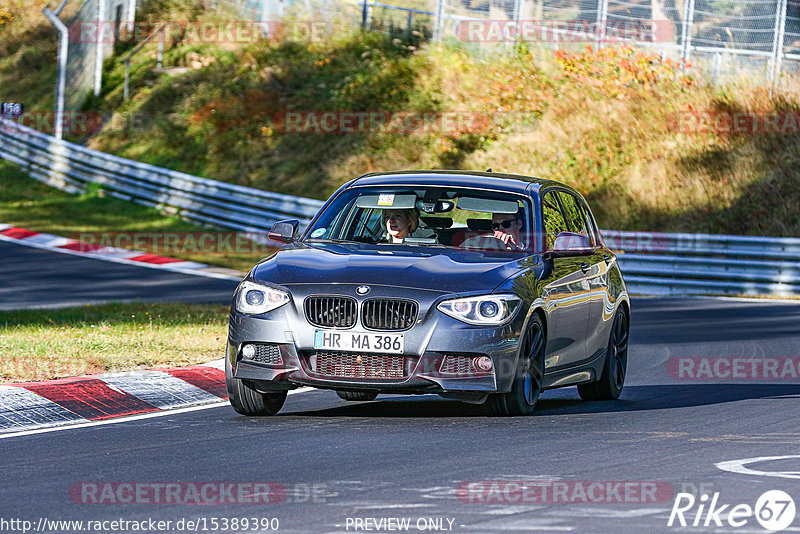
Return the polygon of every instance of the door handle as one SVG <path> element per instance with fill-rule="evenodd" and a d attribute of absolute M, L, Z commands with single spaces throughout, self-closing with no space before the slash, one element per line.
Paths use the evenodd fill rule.
<path fill-rule="evenodd" d="M 582 272 L 585 273 L 589 270 L 589 264 L 587 263 L 581 263 L 580 267 Z"/>

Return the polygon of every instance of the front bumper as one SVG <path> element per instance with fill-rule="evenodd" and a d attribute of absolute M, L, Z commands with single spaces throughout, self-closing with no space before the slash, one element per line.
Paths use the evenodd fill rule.
<path fill-rule="evenodd" d="M 333 376 L 325 372 L 317 357 L 333 358 L 337 355 L 315 350 L 313 344 L 315 327 L 306 320 L 302 303 L 306 296 L 321 293 L 319 286 L 291 286 L 292 300 L 280 308 L 259 316 L 241 315 L 232 308 L 226 354 L 234 378 L 250 380 L 253 386 L 264 391 L 295 388 L 301 386 L 345 390 L 370 390 L 388 393 L 448 393 L 469 395 L 509 391 L 514 378 L 520 334 L 525 316 L 520 311 L 512 321 L 501 327 L 481 327 L 465 324 L 438 311 L 435 306 L 449 294 L 384 286 L 372 286 L 369 298 L 386 297 L 413 299 L 419 304 L 418 320 L 410 329 L 398 332 L 404 335 L 405 346 L 403 355 L 377 355 L 366 353 L 355 363 L 356 352 L 340 353 L 347 362 L 348 376 Z M 267 363 L 243 359 L 241 348 L 251 343 L 269 345 L 280 352 L 280 356 Z M 355 296 L 360 309 L 364 298 L 356 295 L 354 285 L 324 285 L 324 294 Z M 487 355 L 492 361 L 492 370 L 480 371 L 473 365 L 452 365 L 457 361 L 462 364 Z M 375 364 L 392 370 L 390 378 L 381 378 L 382 372 L 368 372 Z M 352 331 L 366 331 L 359 320 L 353 328 L 336 330 L 345 333 Z M 365 373 L 358 365 L 371 365 Z"/>

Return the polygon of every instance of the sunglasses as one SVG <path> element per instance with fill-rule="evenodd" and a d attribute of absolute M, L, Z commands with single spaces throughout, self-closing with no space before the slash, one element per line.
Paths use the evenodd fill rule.
<path fill-rule="evenodd" d="M 492 229 L 495 230 L 499 230 L 501 226 L 505 229 L 509 229 L 511 227 L 512 223 L 516 222 L 518 219 L 514 219 L 502 221 L 501 223 L 492 223 Z"/>

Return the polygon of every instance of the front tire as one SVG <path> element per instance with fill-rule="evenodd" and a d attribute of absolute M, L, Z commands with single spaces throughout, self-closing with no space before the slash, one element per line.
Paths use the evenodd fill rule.
<path fill-rule="evenodd" d="M 378 396 L 378 392 L 370 391 L 343 391 L 337 390 L 336 393 L 340 398 L 346 401 L 370 401 L 374 400 Z"/>
<path fill-rule="evenodd" d="M 628 342 L 629 334 L 629 318 L 624 309 L 620 307 L 615 315 L 605 359 L 602 374 L 599 380 L 591 383 L 578 385 L 578 391 L 581 398 L 585 400 L 615 400 L 619 398 L 623 388 L 626 375 Z"/>
<path fill-rule="evenodd" d="M 277 414 L 284 404 L 288 393 L 287 391 L 277 391 L 273 393 L 262 393 L 248 386 L 245 380 L 238 379 L 233 377 L 232 369 L 228 355 L 225 356 L 226 366 L 225 370 L 226 374 L 226 386 L 230 402 L 235 411 L 243 415 L 250 416 L 265 416 Z"/>
<path fill-rule="evenodd" d="M 530 320 L 523 343 L 512 388 L 509 393 L 497 394 L 490 395 L 487 402 L 490 413 L 497 416 L 513 416 L 530 415 L 534 410 L 542 389 L 544 371 L 545 331 L 539 315 L 533 315 Z"/>

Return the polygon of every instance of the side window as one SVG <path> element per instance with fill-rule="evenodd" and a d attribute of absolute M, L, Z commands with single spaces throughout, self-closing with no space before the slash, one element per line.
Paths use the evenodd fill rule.
<path fill-rule="evenodd" d="M 551 191 L 546 193 L 542 200 L 543 219 L 545 228 L 544 229 L 546 234 L 545 238 L 546 250 L 552 250 L 556 236 L 561 232 L 569 231 L 567 225 L 556 197 L 555 193 Z"/>
<path fill-rule="evenodd" d="M 583 206 L 585 217 L 587 222 L 587 226 L 592 237 L 593 245 L 597 246 L 602 244 L 601 238 L 599 232 L 596 221 L 595 221 L 590 209 L 584 202 Z"/>
<path fill-rule="evenodd" d="M 590 239 L 590 241 L 594 241 L 586 215 L 583 208 L 577 199 L 572 195 L 566 192 L 560 191 L 559 195 L 566 217 L 569 228 L 569 231 L 583 235 Z"/>

